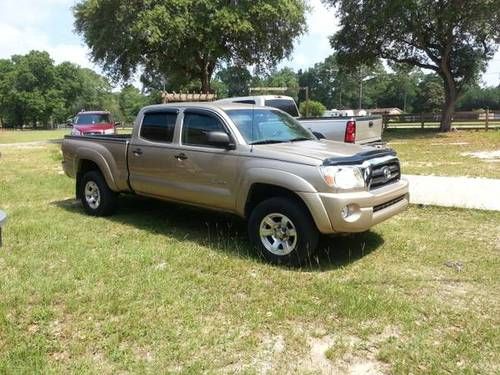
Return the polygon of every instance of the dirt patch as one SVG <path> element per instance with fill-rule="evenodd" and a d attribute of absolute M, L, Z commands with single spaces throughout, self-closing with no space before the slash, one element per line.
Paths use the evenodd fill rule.
<path fill-rule="evenodd" d="M 12 148 L 33 149 L 43 149 L 50 142 L 44 141 L 37 141 L 33 142 L 28 142 L 10 143 L 0 144 L 0 148 Z"/>
<path fill-rule="evenodd" d="M 321 338 L 308 338 L 309 352 L 305 359 L 302 359 L 298 368 L 300 373 L 305 372 L 311 372 L 321 374 L 341 374 L 364 375 L 381 375 L 389 373 L 389 366 L 377 359 L 377 356 L 380 344 L 389 339 L 395 337 L 399 337 L 399 331 L 391 327 L 387 327 L 381 334 L 372 336 L 367 339 L 362 339 L 355 336 L 336 336 L 328 335 Z"/>
<path fill-rule="evenodd" d="M 378 360 L 377 356 L 381 345 L 388 340 L 400 337 L 400 331 L 395 327 L 389 326 L 380 332 L 366 338 L 362 338 L 352 335 L 327 334 L 325 329 L 316 327 L 293 326 L 294 334 L 303 344 L 299 345 L 300 349 L 293 348 L 293 344 L 288 347 L 282 335 L 272 336 L 266 336 L 262 339 L 261 348 L 254 357 L 252 362 L 245 365 L 236 364 L 226 368 L 224 372 L 228 373 L 243 372 L 248 369 L 260 374 L 287 373 L 372 375 L 382 375 L 390 372 L 389 365 Z M 366 324 L 371 326 L 373 322 Z"/>
<path fill-rule="evenodd" d="M 500 161 L 500 150 L 495 150 L 497 151 L 489 151 L 471 152 L 461 153 L 462 156 L 466 156 L 475 158 L 480 159 L 487 162 L 496 162 Z"/>

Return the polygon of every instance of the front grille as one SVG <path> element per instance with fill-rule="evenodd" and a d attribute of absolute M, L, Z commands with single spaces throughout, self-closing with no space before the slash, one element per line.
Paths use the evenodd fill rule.
<path fill-rule="evenodd" d="M 399 181 L 401 177 L 400 162 L 396 159 L 392 159 L 388 161 L 380 164 L 373 165 L 371 172 L 371 175 L 369 179 L 369 183 L 370 191 Z"/>
<path fill-rule="evenodd" d="M 373 212 L 377 212 L 389 207 L 400 202 L 400 201 L 404 200 L 406 196 L 404 195 L 402 196 L 397 198 L 383 204 L 375 206 L 373 209 Z"/>

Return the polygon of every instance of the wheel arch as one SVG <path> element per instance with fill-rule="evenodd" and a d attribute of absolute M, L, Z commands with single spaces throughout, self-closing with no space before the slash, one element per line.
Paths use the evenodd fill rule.
<path fill-rule="evenodd" d="M 103 176 L 109 188 L 114 191 L 118 191 L 118 189 L 110 167 L 103 156 L 97 153 L 90 150 L 85 151 L 81 150 L 83 151 L 79 151 L 79 158 L 75 160 L 76 180 L 76 192 L 77 198 L 81 197 L 81 190 L 80 183 L 83 176 L 88 172 L 94 170 L 100 172 Z"/>

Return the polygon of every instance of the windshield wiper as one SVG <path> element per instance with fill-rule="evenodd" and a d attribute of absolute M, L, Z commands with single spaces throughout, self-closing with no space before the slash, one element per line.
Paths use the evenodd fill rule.
<path fill-rule="evenodd" d="M 272 144 L 283 143 L 286 141 L 276 140 L 263 140 L 259 141 L 256 141 L 248 144 L 253 145 L 259 145 Z"/>

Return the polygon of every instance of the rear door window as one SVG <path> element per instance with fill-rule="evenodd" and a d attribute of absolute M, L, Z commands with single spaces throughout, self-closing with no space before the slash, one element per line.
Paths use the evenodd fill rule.
<path fill-rule="evenodd" d="M 177 113 L 169 112 L 149 112 L 144 115 L 144 117 L 141 128 L 140 135 L 143 139 L 155 142 L 166 143 L 171 143 L 173 140 L 174 131 L 177 117 Z"/>

